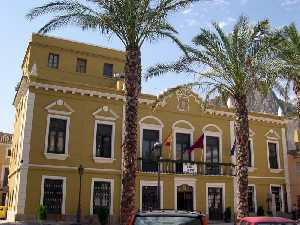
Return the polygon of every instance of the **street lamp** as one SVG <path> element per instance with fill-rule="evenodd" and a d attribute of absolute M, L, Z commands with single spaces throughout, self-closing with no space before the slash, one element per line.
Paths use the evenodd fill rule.
<path fill-rule="evenodd" d="M 158 142 L 157 142 L 153 145 L 153 149 L 154 155 L 157 160 L 157 167 L 158 171 L 157 182 L 157 201 L 160 206 L 160 163 L 162 148 L 162 144 Z"/>
<path fill-rule="evenodd" d="M 78 168 L 79 180 L 79 193 L 78 200 L 77 215 L 76 220 L 77 224 L 80 224 L 81 222 L 81 184 L 82 176 L 84 172 L 84 169 L 82 165 L 80 164 Z"/>

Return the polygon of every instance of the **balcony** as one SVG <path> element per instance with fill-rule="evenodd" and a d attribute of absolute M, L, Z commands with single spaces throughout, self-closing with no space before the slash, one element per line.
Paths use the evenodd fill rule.
<path fill-rule="evenodd" d="M 160 167 L 160 173 L 169 174 L 185 174 L 197 176 L 197 175 L 218 176 L 234 176 L 235 172 L 233 164 L 229 163 L 213 163 L 201 162 L 191 161 L 179 160 L 163 159 L 159 159 Z M 138 158 L 138 163 L 137 170 L 140 172 L 153 173 L 157 173 L 158 169 L 158 161 L 140 158 Z"/>

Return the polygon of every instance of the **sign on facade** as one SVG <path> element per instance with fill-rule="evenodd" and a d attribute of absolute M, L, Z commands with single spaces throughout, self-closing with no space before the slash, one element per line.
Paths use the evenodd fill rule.
<path fill-rule="evenodd" d="M 183 163 L 183 173 L 194 174 L 198 173 L 197 172 L 197 166 L 196 164 L 188 163 Z"/>

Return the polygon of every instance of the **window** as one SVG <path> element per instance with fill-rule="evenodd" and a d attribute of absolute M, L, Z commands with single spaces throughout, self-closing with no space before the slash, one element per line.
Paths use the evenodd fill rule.
<path fill-rule="evenodd" d="M 186 161 L 190 161 L 191 159 L 191 153 L 188 151 L 185 150 L 189 147 L 190 147 L 190 142 L 191 134 L 183 133 L 176 133 L 176 160 L 180 160 L 176 162 L 176 172 L 178 173 L 182 173 L 183 171 L 183 162 L 179 162 L 182 160 Z"/>
<path fill-rule="evenodd" d="M 43 193 L 42 203 L 47 209 L 48 214 L 63 214 L 64 212 L 64 179 L 49 178 L 47 177 L 48 178 L 43 178 L 43 185 L 42 195 Z"/>
<path fill-rule="evenodd" d="M 300 176 L 300 162 L 296 162 L 296 175 L 299 176 Z"/>
<path fill-rule="evenodd" d="M 66 140 L 67 134 L 66 136 L 67 128 L 67 119 L 58 118 L 50 117 L 49 120 L 48 136 L 48 140 L 47 153 L 61 154 L 65 154 L 66 153 L 65 148 L 66 150 Z"/>
<path fill-rule="evenodd" d="M 278 161 L 277 144 L 278 143 L 268 142 L 269 159 L 269 165 L 271 169 L 279 169 Z"/>
<path fill-rule="evenodd" d="M 157 130 L 143 129 L 142 150 L 142 160 L 143 158 L 142 167 L 143 171 L 149 172 L 153 171 L 157 171 L 157 160 L 154 155 L 153 148 L 155 143 L 158 142 L 159 142 L 159 130 Z"/>
<path fill-rule="evenodd" d="M 49 52 L 48 63 L 48 67 L 51 68 L 58 69 L 59 65 L 59 56 L 58 54 L 50 53 Z"/>
<path fill-rule="evenodd" d="M 113 64 L 104 63 L 104 66 L 103 75 L 107 77 L 112 77 L 113 75 Z"/>
<path fill-rule="evenodd" d="M 113 146 L 113 140 L 114 124 L 109 122 L 97 122 L 96 138 L 96 143 L 95 156 L 97 157 L 108 158 L 112 158 Z"/>
<path fill-rule="evenodd" d="M 250 140 L 248 140 L 248 167 L 253 167 L 252 162 L 252 156 L 253 158 L 252 153 L 252 141 Z"/>
<path fill-rule="evenodd" d="M 4 168 L 3 175 L 2 187 L 6 187 L 8 185 L 8 181 L 9 169 L 8 167 L 2 167 Z"/>
<path fill-rule="evenodd" d="M 281 191 L 281 187 L 279 186 L 271 186 L 271 191 L 272 195 L 276 196 L 275 197 L 275 201 L 276 211 L 281 211 L 282 206 Z"/>
<path fill-rule="evenodd" d="M 220 167 L 218 164 L 220 160 L 219 154 L 219 137 L 211 136 L 206 136 L 206 164 L 207 162 L 206 169 L 206 173 L 209 175 L 216 175 L 220 173 Z"/>
<path fill-rule="evenodd" d="M 142 210 L 155 210 L 160 209 L 160 196 L 157 196 L 157 186 L 142 186 Z"/>
<path fill-rule="evenodd" d="M 106 208 L 110 210 L 110 213 L 112 213 L 112 205 L 113 195 L 112 197 L 113 191 L 112 180 L 93 180 L 92 193 L 92 203 L 91 214 L 97 214 L 97 210 L 102 207 Z"/>
<path fill-rule="evenodd" d="M 10 148 L 8 150 L 7 148 L 6 156 L 7 158 L 11 157 L 12 152 Z"/>
<path fill-rule="evenodd" d="M 86 59 L 78 58 L 77 57 L 76 72 L 82 73 L 86 73 L 87 61 Z"/>
<path fill-rule="evenodd" d="M 249 212 L 251 213 L 255 213 L 255 203 L 256 205 L 255 200 L 256 202 L 255 197 L 255 193 L 254 186 L 248 186 L 248 202 Z"/>

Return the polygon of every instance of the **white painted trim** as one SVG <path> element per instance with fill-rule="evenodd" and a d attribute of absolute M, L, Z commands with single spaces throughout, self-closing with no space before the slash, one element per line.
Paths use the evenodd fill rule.
<path fill-rule="evenodd" d="M 4 187 L 3 184 L 4 180 L 5 168 L 9 168 L 9 166 L 7 165 L 2 165 L 1 176 L 1 185 L 0 186 L 3 187 Z"/>
<path fill-rule="evenodd" d="M 163 126 L 159 125 L 151 124 L 140 123 L 140 153 L 140 157 L 142 157 L 142 151 L 143 135 L 143 130 L 145 129 L 154 130 L 158 130 L 159 132 L 159 142 L 162 143 L 162 130 Z"/>
<path fill-rule="evenodd" d="M 255 132 L 250 128 L 249 129 L 249 137 L 251 137 L 255 136 Z"/>
<path fill-rule="evenodd" d="M 47 113 L 58 114 L 67 115 L 71 115 L 74 111 L 71 106 L 64 101 L 65 100 L 59 99 L 46 106 L 45 109 L 49 112 Z M 68 111 L 52 110 L 51 108 L 55 106 L 57 106 L 55 105 L 62 106 L 66 107 Z"/>
<path fill-rule="evenodd" d="M 222 188 L 222 198 L 223 208 L 223 212 L 225 209 L 225 200 L 226 198 L 225 193 L 226 195 L 225 188 L 225 183 L 206 183 L 206 214 L 209 215 L 208 200 L 208 188 Z"/>
<path fill-rule="evenodd" d="M 285 177 L 271 177 L 257 176 L 248 176 L 248 178 L 255 179 L 285 179 Z"/>
<path fill-rule="evenodd" d="M 223 135 L 223 133 L 222 129 L 218 126 L 214 124 L 209 124 L 205 125 L 202 129 L 203 133 L 208 132 L 207 128 L 212 127 L 216 128 L 218 131 L 214 133 L 220 133 L 220 135 Z"/>
<path fill-rule="evenodd" d="M 253 138 L 251 137 L 249 137 L 248 141 L 250 141 L 251 153 L 251 167 L 248 167 L 249 172 L 250 170 L 254 171 L 255 167 L 255 162 L 254 157 L 255 157 L 254 153 L 254 149 Z"/>
<path fill-rule="evenodd" d="M 272 172 L 273 169 L 273 172 L 277 173 L 278 170 L 281 169 L 280 159 L 279 152 L 280 152 L 279 145 L 279 141 L 273 140 L 269 140 L 268 138 L 267 142 L 267 155 L 268 169 Z M 270 168 L 269 153 L 269 146 L 268 144 L 271 143 L 276 144 L 276 150 L 278 165 L 278 169 L 276 169 Z"/>
<path fill-rule="evenodd" d="M 285 128 L 281 128 L 282 133 L 281 138 L 282 136 L 283 155 L 284 160 L 282 161 L 284 162 L 285 178 L 286 186 L 287 198 L 288 212 L 291 212 L 292 207 L 291 198 L 291 187 L 289 175 L 288 165 L 288 161 L 287 146 L 286 132 Z"/>
<path fill-rule="evenodd" d="M 156 187 L 158 186 L 158 182 L 156 181 L 150 181 L 144 180 L 140 180 L 140 210 L 142 210 L 142 187 L 145 186 L 156 186 Z M 164 203 L 163 195 L 164 193 L 163 185 L 163 181 L 160 181 L 160 209 L 164 209 L 163 203 Z"/>
<path fill-rule="evenodd" d="M 143 124 L 149 124 L 147 123 L 143 123 L 144 120 L 148 119 L 152 119 L 158 122 L 160 124 L 158 125 L 154 124 L 157 126 L 159 126 L 163 128 L 164 126 L 162 121 L 158 118 L 154 116 L 146 116 L 142 118 L 142 120 L 141 118 L 139 122 L 140 126 Z"/>
<path fill-rule="evenodd" d="M 188 129 L 175 127 L 173 128 L 172 129 L 172 140 L 174 140 L 173 143 L 173 159 L 176 160 L 176 134 L 178 133 L 189 134 L 190 136 L 190 143 L 192 146 L 193 142 L 194 130 L 192 129 Z M 191 159 L 193 162 L 194 158 L 194 151 L 192 151 L 191 155 Z"/>
<path fill-rule="evenodd" d="M 253 187 L 253 192 L 254 190 L 253 194 L 254 200 L 254 205 L 255 213 L 257 213 L 257 200 L 256 189 L 256 185 L 254 184 L 249 184 L 247 185 Z"/>
<path fill-rule="evenodd" d="M 115 122 L 109 121 L 105 121 L 95 120 L 94 132 L 93 149 L 93 158 L 94 162 L 99 163 L 112 163 L 115 159 L 114 160 L 115 144 Z M 97 157 L 96 154 L 96 144 L 97 126 L 98 124 L 111 125 L 112 127 L 111 147 L 111 158 Z"/>
<path fill-rule="evenodd" d="M 70 117 L 59 115 L 48 114 L 47 117 L 47 124 L 45 138 L 45 143 L 44 154 L 47 159 L 51 159 L 64 160 L 69 156 L 69 147 L 68 149 L 69 141 Z M 50 119 L 53 118 L 65 120 L 67 121 L 66 128 L 66 136 L 65 145 L 64 154 L 60 154 L 50 153 L 47 152 L 48 146 L 48 139 L 49 133 Z"/>
<path fill-rule="evenodd" d="M 194 127 L 189 121 L 185 120 L 179 120 L 175 122 L 172 124 L 172 129 L 176 128 L 176 127 L 176 125 L 180 123 L 184 123 L 188 125 L 190 128 L 182 128 L 183 129 L 192 130 L 193 131 L 196 129 Z M 179 128 L 181 127 L 177 127 L 178 128 Z"/>
<path fill-rule="evenodd" d="M 110 179 L 96 178 L 92 178 L 91 188 L 90 207 L 90 215 L 93 215 L 93 197 L 94 187 L 94 183 L 98 181 L 103 182 L 108 182 L 110 183 L 111 195 L 110 213 L 110 215 L 113 215 L 113 211 L 114 207 L 113 208 L 114 194 L 114 179 Z"/>
<path fill-rule="evenodd" d="M 22 156 L 23 164 L 22 168 L 20 169 L 19 180 L 19 188 L 17 200 L 17 208 L 15 212 L 13 213 L 18 214 L 24 214 L 25 205 L 26 197 L 27 182 L 28 168 L 30 152 L 31 137 L 32 127 L 33 115 L 35 99 L 35 94 L 28 91 L 26 95 L 27 95 L 27 100 L 26 107 L 24 110 L 26 111 L 25 122 L 24 130 L 23 135 L 23 152 Z"/>
<path fill-rule="evenodd" d="M 280 138 L 280 136 L 275 130 L 271 129 L 265 134 L 265 137 L 269 138 L 267 139 L 279 140 Z"/>
<path fill-rule="evenodd" d="M 270 184 L 269 187 L 270 194 L 271 192 L 272 194 L 271 187 L 280 187 L 280 195 L 282 204 L 281 205 L 281 210 L 282 212 L 286 211 L 283 209 L 285 209 L 285 205 L 283 193 L 283 189 L 282 185 L 276 184 Z"/>
<path fill-rule="evenodd" d="M 99 108 L 92 114 L 96 119 L 100 119 L 109 118 L 108 120 L 115 120 L 119 118 L 119 117 L 113 110 L 108 107 L 110 106 L 103 106 Z M 111 117 L 107 117 L 96 115 L 101 112 L 108 112 L 113 116 Z"/>
<path fill-rule="evenodd" d="M 174 209 L 177 210 L 177 187 L 182 185 L 185 184 L 191 186 L 192 186 L 193 190 L 193 210 L 196 211 L 197 207 L 197 202 L 196 193 L 197 195 L 196 188 L 196 181 L 198 181 L 194 178 L 181 178 L 175 177 L 174 180 Z"/>
<path fill-rule="evenodd" d="M 204 144 L 203 142 L 204 148 L 204 157 L 203 161 L 206 162 L 206 138 L 207 136 L 218 137 L 219 139 L 219 163 L 222 163 L 223 151 L 222 136 L 222 132 L 215 132 L 207 131 L 204 129 L 203 128 L 204 138 Z"/>
<path fill-rule="evenodd" d="M 49 176 L 43 175 L 42 178 L 41 187 L 40 204 L 43 205 L 44 191 L 44 185 L 45 179 L 62 180 L 63 182 L 63 195 L 62 199 L 61 214 L 64 215 L 65 213 L 65 208 L 66 192 L 67 194 L 66 189 L 66 177 L 58 176 Z"/>

